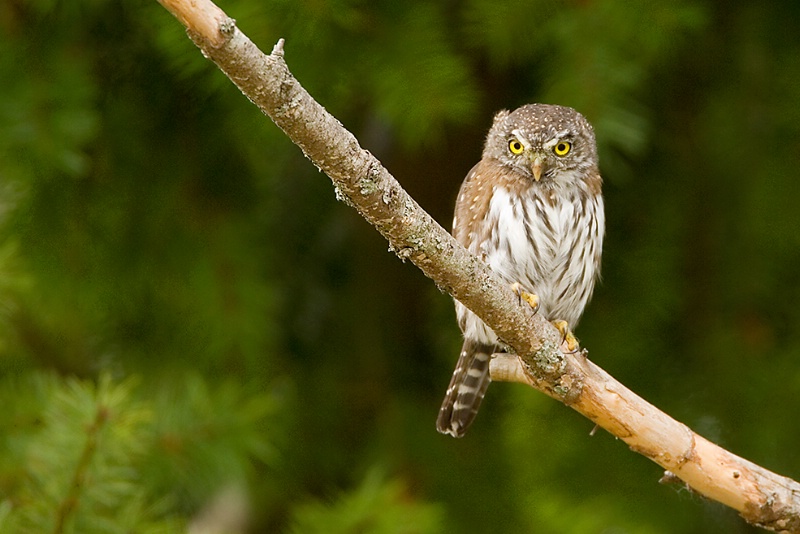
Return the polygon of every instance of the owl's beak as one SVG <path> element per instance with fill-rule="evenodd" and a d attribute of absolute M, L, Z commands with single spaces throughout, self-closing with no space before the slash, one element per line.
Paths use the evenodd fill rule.
<path fill-rule="evenodd" d="M 532 166 L 532 170 L 535 181 L 540 181 L 543 169 L 543 163 L 542 158 L 537 156 L 533 161 Z"/>

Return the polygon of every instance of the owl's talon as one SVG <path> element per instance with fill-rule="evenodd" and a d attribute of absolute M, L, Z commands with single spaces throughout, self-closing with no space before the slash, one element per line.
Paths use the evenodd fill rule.
<path fill-rule="evenodd" d="M 528 293 L 524 291 L 519 283 L 515 281 L 511 286 L 512 291 L 516 294 L 519 300 L 520 306 L 523 300 L 533 309 L 534 313 L 538 311 L 540 304 L 539 298 L 537 294 Z"/>
<path fill-rule="evenodd" d="M 575 353 L 579 348 L 579 344 L 577 339 L 571 331 L 567 322 L 563 320 L 556 320 L 551 322 L 562 335 L 561 342 L 563 345 L 566 341 L 568 352 L 571 354 Z"/>

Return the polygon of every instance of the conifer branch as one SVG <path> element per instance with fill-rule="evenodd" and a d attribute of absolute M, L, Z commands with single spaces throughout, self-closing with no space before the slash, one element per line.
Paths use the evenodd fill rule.
<path fill-rule="evenodd" d="M 54 534 L 60 534 L 65 531 L 69 517 L 77 508 L 81 498 L 81 494 L 85 488 L 85 477 L 97 449 L 98 435 L 106 424 L 108 417 L 107 409 L 102 404 L 98 404 L 93 422 L 86 429 L 86 442 L 74 470 L 67 494 L 61 502 L 56 512 Z"/>
<path fill-rule="evenodd" d="M 403 189 L 374 156 L 360 147 L 355 137 L 308 94 L 292 76 L 284 60 L 283 39 L 268 56 L 262 53 L 211 0 L 158 0 L 186 26 L 189 35 L 206 56 L 214 62 L 260 110 L 270 117 L 318 168 L 330 176 L 339 198 L 355 209 L 389 241 L 391 249 L 403 260 L 409 259 L 440 287 L 476 313 L 519 355 L 496 355 L 490 367 L 493 380 L 525 383 L 563 402 L 628 444 L 631 449 L 647 457 L 667 470 L 663 480 L 679 479 L 696 492 L 736 509 L 747 522 L 776 532 L 800 532 L 800 484 L 743 459 L 706 440 L 681 423 L 646 402 L 586 358 L 584 353 L 570 354 L 561 344 L 558 332 L 527 306 L 520 306 L 512 290 L 435 222 Z"/>

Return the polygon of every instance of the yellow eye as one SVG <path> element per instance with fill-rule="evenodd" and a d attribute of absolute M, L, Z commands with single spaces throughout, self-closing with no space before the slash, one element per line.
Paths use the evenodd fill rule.
<path fill-rule="evenodd" d="M 572 146 L 570 142 L 565 141 L 561 141 L 553 147 L 553 151 L 556 156 L 563 157 L 567 155 L 570 151 Z"/>
<path fill-rule="evenodd" d="M 523 144 L 522 146 L 521 142 L 516 139 L 511 139 L 509 142 L 509 149 L 513 154 L 517 155 L 522 153 L 524 149 Z"/>

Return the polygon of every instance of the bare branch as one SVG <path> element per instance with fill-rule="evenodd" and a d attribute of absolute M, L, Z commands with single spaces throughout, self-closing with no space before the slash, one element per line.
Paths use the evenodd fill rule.
<path fill-rule="evenodd" d="M 732 454 L 705 439 L 634 394 L 581 354 L 569 354 L 560 344 L 559 334 L 548 322 L 518 302 L 512 290 L 476 257 L 463 248 L 403 190 L 376 158 L 360 147 L 355 137 L 309 95 L 290 73 L 283 57 L 283 40 L 279 41 L 269 56 L 262 53 L 217 6 L 208 0 L 158 0 L 187 27 L 189 35 L 208 58 L 215 62 L 248 98 L 266 114 L 301 148 L 306 156 L 332 179 L 338 197 L 354 208 L 388 240 L 391 248 L 403 260 L 409 259 L 440 287 L 474 311 L 519 355 L 495 355 L 490 368 L 493 380 L 525 383 L 565 403 L 629 445 L 631 449 L 647 457 L 668 470 L 667 480 L 676 476 L 698 493 L 736 509 L 748 522 L 775 531 L 800 532 L 800 484 Z"/>

